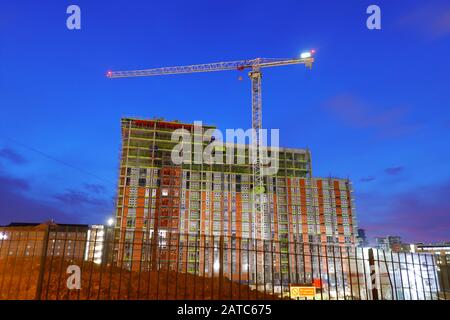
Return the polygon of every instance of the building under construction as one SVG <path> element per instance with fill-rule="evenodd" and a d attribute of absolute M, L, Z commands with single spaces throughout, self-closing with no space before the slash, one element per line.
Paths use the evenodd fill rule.
<path fill-rule="evenodd" d="M 177 142 L 171 141 L 172 132 L 177 129 L 185 129 L 194 136 L 195 132 L 193 124 L 155 120 L 124 118 L 122 122 L 122 150 L 118 191 L 116 222 L 116 237 L 119 244 L 116 248 L 116 257 L 126 265 L 132 262 L 152 260 L 152 255 L 163 254 L 163 248 L 171 245 L 181 247 L 188 242 L 192 242 L 192 252 L 168 254 L 166 263 L 171 264 L 181 260 L 183 254 L 188 255 L 184 264 L 176 267 L 179 271 L 200 270 L 199 266 L 207 265 L 202 272 L 214 272 L 218 263 L 214 255 L 195 248 L 209 246 L 200 239 L 215 239 L 212 248 L 219 246 L 219 241 L 225 241 L 223 246 L 230 249 L 236 246 L 233 239 L 240 239 L 243 249 L 249 249 L 255 240 L 272 240 L 287 246 L 281 252 L 296 252 L 293 243 L 324 243 L 350 246 L 354 245 L 357 226 L 350 180 L 345 179 L 312 177 L 311 152 L 305 149 L 295 149 L 279 148 L 279 169 L 276 175 L 264 177 L 264 220 L 258 225 L 252 217 L 252 167 L 248 160 L 243 164 L 197 164 L 193 162 L 174 165 L 171 158 L 172 151 Z M 223 271 L 231 276 L 234 270 L 249 270 L 255 277 L 256 273 L 251 266 L 258 267 L 257 258 L 236 256 L 236 252 L 228 254 L 225 249 L 224 259 L 219 263 L 225 266 Z M 275 257 L 279 265 L 296 263 L 285 257 Z M 147 243 L 161 251 L 157 253 L 152 250 L 144 253 Z M 255 237 L 254 229 L 263 229 L 262 237 Z M 214 126 L 203 126 L 203 130 L 214 129 Z M 263 242 L 254 246 L 265 247 Z M 246 159 L 250 155 L 247 146 Z M 203 141 L 205 147 L 210 141 Z"/>

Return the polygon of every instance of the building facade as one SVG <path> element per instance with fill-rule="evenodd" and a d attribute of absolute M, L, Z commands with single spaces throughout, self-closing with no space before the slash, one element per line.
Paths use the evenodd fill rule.
<path fill-rule="evenodd" d="M 348 179 L 330 178 L 316 178 L 312 176 L 311 155 L 309 150 L 277 148 L 279 169 L 276 174 L 264 177 L 263 204 L 263 218 L 259 223 L 252 212 L 252 167 L 250 163 L 248 146 L 236 145 L 233 153 L 234 161 L 224 164 L 195 162 L 196 152 L 203 152 L 215 139 L 205 133 L 214 126 L 204 126 L 199 130 L 192 124 L 160 120 L 146 120 L 123 118 L 122 123 L 122 150 L 118 191 L 116 222 L 117 258 L 123 261 L 141 261 L 143 256 L 153 256 L 152 252 L 145 253 L 146 243 L 156 243 L 160 246 L 180 246 L 180 238 L 174 244 L 168 237 L 174 234 L 180 235 L 182 245 L 192 241 L 196 244 L 201 237 L 214 237 L 213 243 L 218 242 L 220 237 L 225 237 L 225 248 L 233 248 L 233 238 L 239 239 L 245 248 L 250 248 L 253 240 L 273 240 L 286 245 L 285 252 L 295 252 L 294 243 L 324 243 L 354 246 L 357 226 L 353 200 L 351 183 Z M 193 136 L 201 134 L 201 149 L 193 148 L 192 159 L 176 166 L 172 160 L 172 151 L 179 141 L 172 141 L 172 133 L 178 129 L 183 129 Z M 191 258 L 199 265 L 214 258 L 195 250 Z M 252 258 L 234 257 L 231 252 L 227 258 L 247 267 Z M 238 148 L 244 148 L 245 153 L 240 155 Z M 182 268 L 190 269 L 188 264 Z M 262 230 L 260 234 L 254 230 Z"/>
<path fill-rule="evenodd" d="M 402 249 L 402 244 L 401 237 L 399 236 L 394 236 L 388 235 L 390 236 L 382 237 L 377 237 L 375 238 L 376 242 L 376 248 L 382 250 L 389 251 L 391 250 L 395 252 L 400 252 Z"/>
<path fill-rule="evenodd" d="M 106 227 L 102 225 L 60 224 L 56 224 L 52 222 L 42 223 L 12 223 L 6 226 L 0 226 L 0 259 L 31 258 L 36 258 L 38 263 L 38 258 L 44 256 L 76 261 L 91 261 L 95 263 L 100 264 L 105 255 L 105 233 Z"/>

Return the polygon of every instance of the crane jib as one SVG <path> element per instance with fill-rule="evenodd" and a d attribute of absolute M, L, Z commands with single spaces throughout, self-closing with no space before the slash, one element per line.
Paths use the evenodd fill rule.
<path fill-rule="evenodd" d="M 295 64 L 304 64 L 310 67 L 314 61 L 314 58 L 286 59 L 279 59 L 259 58 L 257 59 L 215 63 L 184 66 L 167 67 L 150 69 L 123 71 L 109 71 L 106 77 L 113 78 L 139 77 L 178 74 L 197 73 L 204 72 L 213 72 L 231 70 L 236 70 L 241 71 L 245 69 L 263 68 Z"/>

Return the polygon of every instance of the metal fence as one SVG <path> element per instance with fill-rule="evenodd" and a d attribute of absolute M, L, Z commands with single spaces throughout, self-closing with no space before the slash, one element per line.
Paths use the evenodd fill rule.
<path fill-rule="evenodd" d="M 49 227 L 42 231 L 16 231 L 5 232 L 0 239 L 0 299 L 83 299 L 202 299 L 293 299 L 291 286 L 304 286 L 315 289 L 315 294 L 301 299 L 338 300 L 433 300 L 450 298 L 449 273 L 450 256 L 387 251 L 355 247 L 269 240 L 255 240 L 233 237 L 157 232 L 128 231 L 124 232 L 107 228 L 95 230 L 65 230 Z"/>

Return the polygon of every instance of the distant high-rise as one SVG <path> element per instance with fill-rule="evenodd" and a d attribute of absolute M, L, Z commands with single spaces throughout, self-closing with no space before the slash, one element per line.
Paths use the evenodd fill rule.
<path fill-rule="evenodd" d="M 369 244 L 365 231 L 365 229 L 359 228 L 357 229 L 356 242 L 356 243 L 358 247 L 367 247 Z"/>
<path fill-rule="evenodd" d="M 397 252 L 401 251 L 401 244 L 402 246 L 401 237 L 399 236 L 389 236 L 391 235 L 384 237 L 376 237 L 376 248 L 389 251 L 390 250 Z"/>

